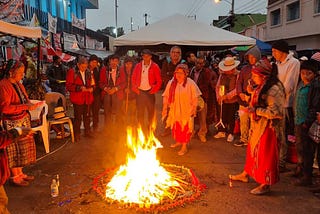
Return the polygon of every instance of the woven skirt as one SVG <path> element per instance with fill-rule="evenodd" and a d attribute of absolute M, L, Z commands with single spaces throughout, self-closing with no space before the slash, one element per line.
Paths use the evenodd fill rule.
<path fill-rule="evenodd" d="M 25 137 L 16 139 L 10 144 L 6 147 L 6 150 L 8 158 L 8 163 L 10 168 L 18 167 L 22 167 L 35 163 L 36 159 L 36 148 L 33 136 L 31 135 Z M 30 116 L 27 112 L 17 119 L 15 116 L 14 120 L 8 120 L 11 118 L 6 118 L 3 120 L 4 126 L 7 130 L 9 130 L 16 127 L 30 127 L 31 129 L 31 123 Z"/>

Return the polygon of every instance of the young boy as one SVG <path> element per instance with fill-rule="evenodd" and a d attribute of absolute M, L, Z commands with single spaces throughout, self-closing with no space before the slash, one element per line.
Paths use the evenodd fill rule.
<path fill-rule="evenodd" d="M 319 108 L 320 84 L 319 78 L 315 78 L 318 69 L 317 64 L 312 60 L 302 62 L 300 70 L 301 74 L 301 81 L 299 85 L 296 93 L 295 112 L 295 125 L 296 145 L 298 156 L 298 164 L 297 169 L 295 174 L 298 175 L 303 173 L 303 177 L 295 182 L 295 185 L 301 186 L 305 186 L 312 185 L 312 171 L 313 161 L 316 149 L 317 144 L 311 140 L 308 136 L 308 130 L 315 119 L 316 121 L 316 112 L 319 112 Z"/>

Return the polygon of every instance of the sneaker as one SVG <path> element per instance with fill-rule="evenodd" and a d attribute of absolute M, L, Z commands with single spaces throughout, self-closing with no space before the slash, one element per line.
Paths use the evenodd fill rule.
<path fill-rule="evenodd" d="M 233 144 L 233 145 L 237 147 L 242 147 L 246 145 L 248 144 L 246 144 L 242 141 L 238 141 Z"/>
<path fill-rule="evenodd" d="M 233 143 L 234 138 L 235 137 L 231 134 L 229 134 L 227 138 L 227 142 L 231 143 L 232 141 Z"/>
<path fill-rule="evenodd" d="M 224 132 L 218 132 L 215 136 L 214 134 L 214 138 L 218 139 L 221 138 L 225 138 L 226 137 L 226 133 Z"/>

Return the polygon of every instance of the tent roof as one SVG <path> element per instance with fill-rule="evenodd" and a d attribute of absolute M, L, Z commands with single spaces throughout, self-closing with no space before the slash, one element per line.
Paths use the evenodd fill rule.
<path fill-rule="evenodd" d="M 164 44 L 171 45 L 205 46 L 224 46 L 247 45 L 255 44 L 255 39 L 241 35 L 199 22 L 179 14 L 171 16 L 152 24 L 138 30 L 119 37 L 115 39 L 114 44 L 116 46 L 143 46 Z"/>
<path fill-rule="evenodd" d="M 0 35 L 3 34 L 9 34 L 13 36 L 21 37 L 34 38 L 41 38 L 41 28 L 39 27 L 30 27 L 22 26 L 6 22 L 0 20 Z"/>

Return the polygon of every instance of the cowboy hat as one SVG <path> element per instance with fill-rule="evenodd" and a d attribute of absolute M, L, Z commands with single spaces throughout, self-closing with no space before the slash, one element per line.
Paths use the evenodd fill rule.
<path fill-rule="evenodd" d="M 240 63 L 240 61 L 236 60 L 232 57 L 226 57 L 226 58 L 222 60 L 219 64 L 219 69 L 223 71 L 228 71 L 232 70 L 237 67 Z"/>

